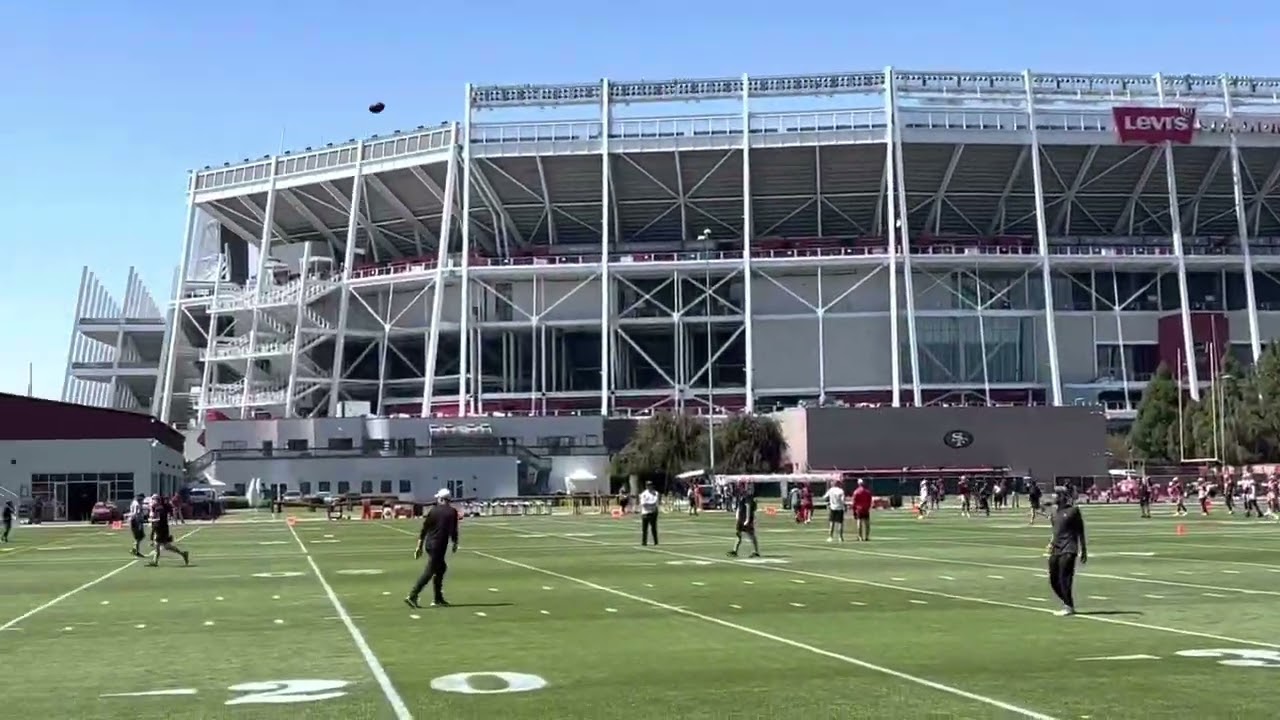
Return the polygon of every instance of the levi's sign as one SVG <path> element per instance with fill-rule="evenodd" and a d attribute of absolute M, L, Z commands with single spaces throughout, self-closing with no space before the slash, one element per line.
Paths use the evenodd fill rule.
<path fill-rule="evenodd" d="M 1196 128 L 1196 108 L 1122 107 L 1113 107 L 1113 116 L 1116 129 L 1120 142 L 1127 143 L 1160 144 L 1166 142 L 1177 144 L 1191 144 Z"/>

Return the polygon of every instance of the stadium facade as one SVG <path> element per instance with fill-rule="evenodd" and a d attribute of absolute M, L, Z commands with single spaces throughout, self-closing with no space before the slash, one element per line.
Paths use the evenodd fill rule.
<path fill-rule="evenodd" d="M 1193 394 L 1207 381 L 1210 355 L 1228 350 L 1249 363 L 1280 330 L 1280 214 L 1272 203 L 1280 183 L 1280 79 L 1201 76 L 881 71 L 792 76 L 466 88 L 461 121 L 205 169 L 190 177 L 188 225 L 154 409 L 162 419 L 411 415 L 622 413 L 656 408 L 761 410 L 800 403 L 1104 405 L 1118 414 L 1129 412 L 1160 362 L 1175 366 Z"/>

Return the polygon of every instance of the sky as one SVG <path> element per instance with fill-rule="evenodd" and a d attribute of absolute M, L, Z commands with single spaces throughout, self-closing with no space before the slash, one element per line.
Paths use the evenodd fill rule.
<path fill-rule="evenodd" d="M 461 118 L 465 83 L 543 83 L 619 79 L 656 79 L 883 69 L 992 70 L 1280 75 L 1280 55 L 1272 50 L 1280 29 L 1280 13 L 1263 3 L 1166 1 L 1161 3 L 958 3 L 918 0 L 908 5 L 842 3 L 814 0 L 795 5 L 761 0 L 623 3 L 559 0 L 548 5 L 512 0 L 448 3 L 390 0 L 366 5 L 332 0 L 222 0 L 217 3 L 162 3 L 155 0 L 0 0 L 0 250 L 0 391 L 26 393 L 29 363 L 33 368 L 34 394 L 57 399 L 61 393 L 82 266 L 89 265 L 120 302 L 129 266 L 135 266 L 159 303 L 166 303 L 182 247 L 187 170 L 277 152 L 283 134 L 290 149 Z M 376 118 L 365 110 L 375 100 L 388 105 Z"/>

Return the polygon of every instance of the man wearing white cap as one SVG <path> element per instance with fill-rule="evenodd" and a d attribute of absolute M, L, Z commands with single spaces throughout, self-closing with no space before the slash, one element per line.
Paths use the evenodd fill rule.
<path fill-rule="evenodd" d="M 450 492 L 446 489 L 441 489 L 435 494 L 436 504 L 425 514 L 414 558 L 421 558 L 426 551 L 428 563 L 404 602 L 414 609 L 420 607 L 418 599 L 421 592 L 429 582 L 433 587 L 433 606 L 447 606 L 443 593 L 443 579 L 447 569 L 446 557 L 451 546 L 452 552 L 456 553 L 458 546 L 458 514 L 450 502 Z"/>

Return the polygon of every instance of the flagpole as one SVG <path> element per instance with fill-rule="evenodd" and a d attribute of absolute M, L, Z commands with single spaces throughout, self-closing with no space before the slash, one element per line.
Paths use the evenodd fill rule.
<path fill-rule="evenodd" d="M 34 397 L 33 392 L 33 369 L 34 363 L 29 361 L 28 368 L 28 373 L 27 396 L 30 397 Z"/>

